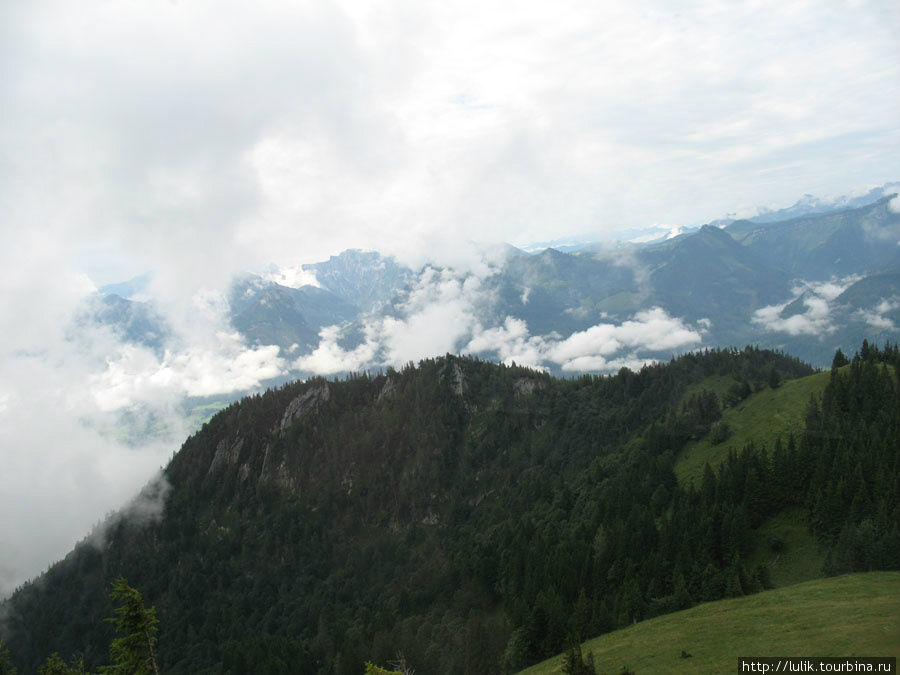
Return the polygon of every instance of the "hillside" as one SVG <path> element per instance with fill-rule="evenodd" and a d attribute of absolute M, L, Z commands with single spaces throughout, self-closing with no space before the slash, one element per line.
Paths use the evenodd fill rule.
<path fill-rule="evenodd" d="M 680 485 L 702 479 L 704 465 L 709 463 L 714 470 L 727 458 L 729 451 L 738 451 L 750 443 L 771 448 L 777 439 L 802 433 L 805 421 L 804 416 L 811 397 L 820 399 L 829 381 L 830 376 L 827 372 L 812 375 L 785 383 L 775 388 L 767 387 L 723 410 L 721 421 L 729 428 L 729 436 L 718 443 L 708 435 L 701 439 L 689 442 L 679 455 L 674 469 Z M 727 392 L 722 390 L 719 394 L 720 402 L 726 398 Z M 731 387 L 737 383 L 730 380 Z"/>
<path fill-rule="evenodd" d="M 510 672 L 559 652 L 570 634 L 594 635 L 695 604 L 755 592 L 772 585 L 762 531 L 784 509 L 799 509 L 826 557 L 824 571 L 835 573 L 891 568 L 900 558 L 897 449 L 900 408 L 896 387 L 878 364 L 900 362 L 897 349 L 865 347 L 847 368 L 834 374 L 797 440 L 770 455 L 751 448 L 729 456 L 716 472 L 705 472 L 698 488 L 679 485 L 672 467 L 686 442 L 707 435 L 723 413 L 703 383 L 737 381 L 762 389 L 775 373 L 783 388 L 812 370 L 789 356 L 752 348 L 698 353 L 609 377 L 554 378 L 544 373 L 449 356 L 374 375 L 291 383 L 230 405 L 185 442 L 163 473 L 130 507 L 115 515 L 66 557 L 3 604 L 0 634 L 23 673 L 33 672 L 49 653 L 83 654 L 90 669 L 104 662 L 110 638 L 108 589 L 121 574 L 157 608 L 160 625 L 159 659 L 165 673 L 355 673 L 366 659 L 385 664 L 401 649 L 419 673 Z"/>
<path fill-rule="evenodd" d="M 765 256 L 775 266 L 791 275 L 807 279 L 826 280 L 833 276 L 873 273 L 887 266 L 896 265 L 900 257 L 896 244 L 900 216 L 891 209 L 889 204 L 894 195 L 890 195 L 862 208 L 842 210 L 826 214 L 808 215 L 772 224 L 762 224 L 738 221 L 728 226 L 725 230 L 749 250 Z"/>
<path fill-rule="evenodd" d="M 738 656 L 776 656 L 793 655 L 840 656 L 859 655 L 900 656 L 900 572 L 873 572 L 817 580 L 741 598 L 722 600 L 645 621 L 586 642 L 582 646 L 583 654 L 593 653 L 596 664 L 605 672 L 617 673 L 625 666 L 637 673 L 723 673 L 735 671 Z M 559 655 L 525 670 L 521 675 L 541 675 L 562 672 L 563 655 Z M 691 656 L 683 659 L 682 652 Z"/>

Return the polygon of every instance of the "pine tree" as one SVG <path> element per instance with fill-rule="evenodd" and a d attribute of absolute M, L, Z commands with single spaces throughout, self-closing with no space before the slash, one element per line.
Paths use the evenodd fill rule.
<path fill-rule="evenodd" d="M 126 580 L 120 577 L 110 595 L 112 599 L 122 603 L 115 611 L 116 616 L 107 620 L 115 624 L 118 632 L 124 634 L 110 643 L 110 655 L 114 665 L 101 668 L 102 673 L 114 675 L 159 675 L 154 650 L 156 640 L 157 622 L 154 606 L 146 610 L 141 595 L 137 590 L 129 586 Z"/>
<path fill-rule="evenodd" d="M 38 675 L 69 675 L 73 673 L 78 673 L 77 669 L 67 667 L 62 658 L 54 651 L 47 659 L 44 663 L 38 670 Z"/>
<path fill-rule="evenodd" d="M 12 665 L 11 658 L 8 649 L 5 648 L 2 639 L 0 639 L 0 675 L 17 675 L 17 669 Z"/>
<path fill-rule="evenodd" d="M 834 356 L 832 364 L 832 370 L 835 370 L 844 366 L 850 362 L 840 349 L 837 349 Z"/>

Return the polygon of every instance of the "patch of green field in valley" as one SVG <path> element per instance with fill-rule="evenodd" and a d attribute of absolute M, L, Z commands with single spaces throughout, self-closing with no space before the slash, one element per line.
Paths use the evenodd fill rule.
<path fill-rule="evenodd" d="M 737 673 L 738 656 L 875 656 L 900 657 L 900 572 L 872 572 L 816 580 L 738 598 L 706 603 L 690 609 L 644 621 L 627 628 L 609 633 L 582 644 L 583 653 L 592 652 L 600 673 L 619 673 L 624 666 L 636 673 Z M 542 675 L 562 672 L 563 654 L 524 670 L 523 675 Z M 682 652 L 692 656 L 683 659 Z"/>

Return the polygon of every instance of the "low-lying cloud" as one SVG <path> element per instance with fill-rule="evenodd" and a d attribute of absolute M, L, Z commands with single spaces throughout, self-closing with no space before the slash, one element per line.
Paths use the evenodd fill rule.
<path fill-rule="evenodd" d="M 310 354 L 301 356 L 294 361 L 292 365 L 295 370 L 302 372 L 307 372 L 326 376 L 344 372 L 357 372 L 374 361 L 379 346 L 367 335 L 365 342 L 350 350 L 344 348 L 338 344 L 341 337 L 341 330 L 339 326 L 329 326 L 322 329 L 319 334 L 320 340 L 319 344 Z"/>
<path fill-rule="evenodd" d="M 799 282 L 792 290 L 792 298 L 784 303 L 766 306 L 755 311 L 751 321 L 769 332 L 785 332 L 792 336 L 807 335 L 819 335 L 833 333 L 838 329 L 833 316 L 835 300 L 848 288 L 861 277 L 849 276 L 839 280 L 832 279 L 826 282 Z M 785 310 L 799 300 L 803 303 L 804 311 L 785 316 Z"/>
<path fill-rule="evenodd" d="M 890 299 L 882 299 L 878 304 L 869 309 L 861 309 L 855 314 L 872 328 L 879 331 L 888 330 L 895 331 L 897 327 L 894 321 L 886 314 L 900 310 L 900 299 L 894 297 Z"/>
<path fill-rule="evenodd" d="M 90 377 L 88 385 L 100 410 L 105 411 L 119 410 L 143 402 L 164 402 L 176 397 L 205 397 L 250 390 L 286 372 L 286 361 L 279 356 L 279 347 L 275 345 L 248 347 L 237 333 L 221 333 L 216 336 L 220 344 L 218 349 L 188 347 L 176 352 L 166 351 L 161 360 L 149 349 L 134 345 L 123 345 L 117 356 L 108 360 L 106 369 L 101 373 Z"/>
<path fill-rule="evenodd" d="M 484 281 L 496 271 L 493 267 L 482 270 L 483 276 L 455 270 L 426 268 L 403 303 L 398 306 L 399 316 L 369 317 L 365 322 L 363 343 L 350 350 L 340 346 L 340 327 L 334 326 L 321 330 L 319 346 L 311 354 L 299 357 L 292 365 L 299 370 L 324 375 L 370 367 L 398 366 L 427 357 L 450 352 L 484 356 L 506 363 L 515 363 L 545 370 L 612 372 L 624 367 L 638 368 L 661 354 L 667 355 L 699 346 L 711 322 L 703 318 L 693 327 L 658 306 L 639 312 L 619 323 L 606 320 L 567 336 L 556 334 L 532 335 L 525 320 L 511 315 L 494 325 L 483 325 L 485 310 L 495 305 L 494 293 Z"/>
<path fill-rule="evenodd" d="M 0 597 L 62 556 L 104 515 L 125 505 L 160 470 L 190 431 L 183 407 L 185 398 L 219 396 L 228 398 L 287 372 L 288 366 L 276 346 L 248 346 L 227 324 L 219 294 L 205 292 L 183 303 L 159 306 L 168 325 L 174 327 L 160 351 L 127 341 L 113 328 L 84 320 L 84 303 L 90 299 L 91 286 L 63 276 L 47 280 L 46 306 L 24 306 L 18 318 L 29 330 L 17 331 L 10 324 L 0 337 L 0 438 L 4 470 L 0 475 L 0 536 L 4 553 L 0 562 Z M 122 517 L 149 517 L 161 504 L 166 490 L 154 489 L 133 501 Z M 26 289 L 17 289 L 19 299 L 26 297 Z"/>
<path fill-rule="evenodd" d="M 697 345 L 703 340 L 699 329 L 690 328 L 680 319 L 670 317 L 660 306 L 637 313 L 633 318 L 618 325 L 610 323 L 598 324 L 584 331 L 577 332 L 550 348 L 548 355 L 551 360 L 561 365 L 564 370 L 582 370 L 577 364 L 598 363 L 597 358 L 610 356 L 623 351 L 634 353 L 641 351 L 659 352 L 676 350 L 688 346 Z M 604 368 L 586 368 L 591 371 Z"/>

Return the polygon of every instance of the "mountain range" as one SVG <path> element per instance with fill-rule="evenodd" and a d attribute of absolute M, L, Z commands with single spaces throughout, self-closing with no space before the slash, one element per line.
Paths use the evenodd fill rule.
<path fill-rule="evenodd" d="M 110 515 L 68 555 L 0 604 L 0 666 L 14 661 L 24 673 L 45 672 L 53 651 L 97 669 L 105 663 L 111 639 L 109 588 L 123 575 L 157 608 L 160 624 L 158 660 L 165 673 L 361 673 L 365 661 L 388 663 L 399 655 L 426 673 L 515 672 L 595 635 L 694 605 L 839 573 L 896 568 L 900 555 L 898 466 L 897 327 L 900 316 L 900 222 L 894 193 L 868 204 L 769 222 L 741 220 L 709 225 L 645 245 L 528 253 L 510 246 L 494 247 L 459 269 L 429 265 L 414 270 L 376 252 L 350 251 L 295 270 L 269 269 L 235 278 L 224 301 L 230 344 L 279 356 L 280 376 L 230 406 L 214 394 L 184 404 L 198 429 L 130 505 Z M 101 324 L 169 366 L 180 337 L 152 298 L 152 277 L 103 288 L 87 301 L 69 329 Z M 124 436 L 136 446 L 165 420 L 126 408 L 140 424 Z"/>
<path fill-rule="evenodd" d="M 384 322 L 410 330 L 416 313 L 424 314 L 423 298 L 447 305 L 439 284 L 456 283 L 466 300 L 457 317 L 447 316 L 448 327 L 438 344 L 421 344 L 422 355 L 445 351 L 475 354 L 488 359 L 511 360 L 556 372 L 611 371 L 620 362 L 641 363 L 698 348 L 750 344 L 785 350 L 817 366 L 826 367 L 836 349 L 851 350 L 863 340 L 896 339 L 900 322 L 900 223 L 895 192 L 859 206 L 822 212 L 821 202 L 798 216 L 799 207 L 779 212 L 788 219 L 773 220 L 775 213 L 749 220 L 724 221 L 657 242 L 625 249 L 596 247 L 567 252 L 550 248 L 530 254 L 510 246 L 492 252 L 489 264 L 476 271 L 424 267 L 416 271 L 376 252 L 346 251 L 324 262 L 302 266 L 305 274 L 316 281 L 295 287 L 273 280 L 272 275 L 246 275 L 234 281 L 228 296 L 228 319 L 251 346 L 276 345 L 293 359 L 312 354 L 331 339 L 341 355 L 365 345 L 366 358 L 349 359 L 343 368 L 319 371 L 314 358 L 298 361 L 295 376 L 395 365 Z M 692 335 L 686 340 L 659 348 L 650 340 L 638 340 L 593 359 L 554 361 L 551 344 L 594 330 L 612 330 L 658 309 Z M 127 298 L 128 284 L 105 288 L 84 316 L 110 325 L 126 339 L 159 349 L 167 334 L 166 324 L 150 303 Z M 511 320 L 518 329 L 519 347 L 509 345 Z"/>

